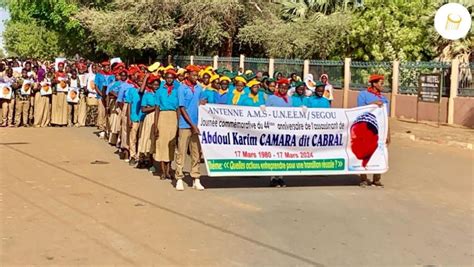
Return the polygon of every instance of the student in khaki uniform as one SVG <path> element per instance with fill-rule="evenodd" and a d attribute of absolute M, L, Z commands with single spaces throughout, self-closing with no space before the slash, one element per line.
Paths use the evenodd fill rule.
<path fill-rule="evenodd" d="M 193 188 L 200 190 L 204 190 L 204 188 L 200 182 L 200 157 L 198 120 L 198 110 L 202 96 L 203 88 L 197 83 L 199 68 L 193 65 L 187 67 L 188 78 L 186 78 L 178 89 L 178 102 L 180 114 L 179 123 L 179 127 L 178 150 L 176 162 L 176 190 L 180 191 L 184 190 L 184 184 L 182 180 L 185 177 L 183 172 L 185 157 L 189 146 L 191 157 L 191 176 L 193 179 Z"/>
<path fill-rule="evenodd" d="M 11 99 L 1 99 L 2 117 L 1 127 L 12 127 L 14 126 L 13 121 L 14 110 L 15 100 L 14 94 L 13 92 Z M 13 91 L 16 90 L 12 87 L 16 84 L 17 80 L 13 75 L 13 69 L 9 68 L 5 70 L 5 74 L 3 77 L 2 82 L 5 83 L 9 84 Z"/>
<path fill-rule="evenodd" d="M 22 74 L 21 78 L 17 80 L 16 90 L 15 97 L 16 95 L 15 118 L 15 127 L 19 127 L 21 123 L 25 127 L 29 127 L 28 121 L 29 117 L 29 112 L 31 101 L 32 89 L 33 85 L 32 81 L 28 79 L 28 73 L 26 69 L 22 70 Z"/>

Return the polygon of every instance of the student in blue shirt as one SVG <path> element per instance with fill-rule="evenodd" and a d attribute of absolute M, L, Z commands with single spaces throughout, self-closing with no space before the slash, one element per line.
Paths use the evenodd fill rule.
<path fill-rule="evenodd" d="M 98 108 L 97 122 L 97 126 L 100 131 L 99 137 L 105 139 L 106 132 L 107 126 L 107 115 L 106 108 L 107 110 L 106 95 L 106 91 L 109 84 L 115 80 L 115 75 L 112 74 L 110 70 L 110 64 L 107 60 L 101 63 L 102 69 L 96 74 L 94 82 L 96 86 L 97 98 L 99 103 Z"/>
<path fill-rule="evenodd" d="M 358 106 L 362 106 L 374 104 L 382 108 L 385 106 L 388 114 L 390 110 L 389 103 L 386 97 L 382 94 L 384 82 L 384 76 L 377 74 L 372 74 L 369 78 L 370 87 L 366 90 L 360 92 L 358 98 L 357 102 Z M 378 186 L 382 187 L 384 185 L 380 182 L 381 178 L 381 174 L 374 174 L 372 183 L 368 178 L 366 174 L 360 174 L 361 180 L 360 185 L 363 187 L 370 185 Z M 390 142 L 390 132 L 388 128 L 387 143 L 388 145 Z"/>
<path fill-rule="evenodd" d="M 305 106 L 306 96 L 306 87 L 305 83 L 301 81 L 294 82 L 295 88 L 294 94 L 291 96 L 292 106 L 295 107 L 300 107 Z"/>
<path fill-rule="evenodd" d="M 264 94 L 260 89 L 260 82 L 256 80 L 252 80 L 246 85 L 250 88 L 250 92 L 242 97 L 239 102 L 238 105 L 245 106 L 252 106 L 257 107 L 264 106 L 265 104 L 265 99 Z"/>
<path fill-rule="evenodd" d="M 142 124 L 139 137 L 138 148 L 138 153 L 143 156 L 141 161 L 137 167 L 138 168 L 143 168 L 150 169 L 153 165 L 153 160 L 152 156 L 154 152 L 155 140 L 155 136 L 156 131 L 154 127 L 156 104 L 156 91 L 160 86 L 160 80 L 158 76 L 146 74 L 145 79 L 146 83 L 143 83 L 144 91 L 141 103 L 141 110 L 145 117 Z"/>
<path fill-rule="evenodd" d="M 178 88 L 182 84 L 175 80 L 177 73 L 173 70 L 169 70 L 164 73 L 165 84 L 162 84 L 155 94 L 156 98 L 155 123 L 153 124 L 157 125 L 155 134 L 156 138 L 155 148 L 155 153 L 154 157 L 155 161 L 160 162 L 161 170 L 161 179 L 171 179 L 171 163 L 174 159 L 176 143 L 176 136 L 178 128 L 178 117 L 177 113 L 178 105 Z"/>
<path fill-rule="evenodd" d="M 228 100 L 229 92 L 229 84 L 231 83 L 231 79 L 229 77 L 225 76 L 221 76 L 219 80 L 220 82 L 220 84 L 219 89 L 215 95 L 215 103 L 218 104 L 227 104 Z"/>
<path fill-rule="evenodd" d="M 219 89 L 220 89 L 219 75 L 215 74 L 213 74 L 209 79 L 210 84 L 204 89 L 203 94 L 203 98 L 205 99 L 207 103 L 214 104 L 216 103 L 216 94 L 217 94 Z"/>
<path fill-rule="evenodd" d="M 288 95 L 289 84 L 290 84 L 289 80 L 285 78 L 280 78 L 277 82 L 277 87 L 273 95 L 269 95 L 266 101 L 266 106 L 279 107 L 292 107 L 292 99 Z M 286 183 L 284 181 L 282 176 L 277 177 L 271 176 L 270 186 L 275 187 L 286 187 Z"/>
<path fill-rule="evenodd" d="M 277 88 L 274 94 L 273 95 L 269 95 L 266 101 L 266 106 L 281 107 L 292 107 L 292 100 L 288 95 L 289 84 L 289 80 L 285 78 L 281 78 L 281 79 L 277 81 Z"/>
<path fill-rule="evenodd" d="M 108 84 L 106 91 L 108 122 L 109 127 L 107 134 L 109 138 L 108 141 L 110 145 L 116 146 L 118 139 L 118 135 L 120 131 L 120 120 L 119 111 L 116 100 L 122 83 L 120 80 L 120 72 L 116 72 L 114 76 L 115 80 Z"/>
<path fill-rule="evenodd" d="M 247 94 L 249 90 L 246 86 L 247 82 L 244 77 L 240 76 L 238 76 L 234 79 L 235 89 L 231 90 L 227 100 L 227 104 L 230 105 L 238 105 L 240 98 Z"/>
<path fill-rule="evenodd" d="M 330 108 L 330 103 L 328 99 L 324 97 L 325 87 L 325 86 L 322 82 L 318 81 L 316 81 L 316 85 L 315 92 L 312 96 L 308 97 L 305 102 L 305 106 L 309 108 Z"/>
<path fill-rule="evenodd" d="M 200 190 L 204 190 L 204 188 L 200 182 L 200 147 L 198 123 L 198 112 L 203 90 L 201 86 L 197 83 L 198 77 L 199 67 L 191 65 L 186 68 L 188 76 L 186 78 L 178 89 L 178 102 L 180 115 L 179 124 L 179 129 L 178 150 L 176 162 L 176 190 L 180 191 L 184 190 L 184 184 L 182 180 L 184 176 L 183 170 L 188 147 L 190 148 L 191 160 L 191 176 L 193 179 L 193 188 Z"/>
<path fill-rule="evenodd" d="M 119 134 L 120 140 L 120 151 L 121 149 L 120 158 L 122 159 L 129 160 L 129 153 L 128 124 L 127 117 L 128 103 L 124 102 L 128 91 L 128 89 L 133 86 L 128 82 L 128 71 L 124 69 L 120 71 L 120 81 L 121 81 L 117 95 L 117 106 L 119 111 L 120 125 L 120 130 Z"/>
<path fill-rule="evenodd" d="M 129 141 L 130 157 L 129 166 L 135 166 L 139 158 L 138 157 L 137 149 L 138 141 L 138 132 L 140 127 L 140 123 L 144 120 L 144 115 L 141 109 L 141 102 L 143 94 L 144 93 L 140 93 L 139 88 L 135 86 L 133 86 L 128 89 L 127 94 L 125 98 L 125 102 L 128 103 L 128 113 L 127 111 L 128 119 L 128 123 L 130 131 L 129 134 Z"/>

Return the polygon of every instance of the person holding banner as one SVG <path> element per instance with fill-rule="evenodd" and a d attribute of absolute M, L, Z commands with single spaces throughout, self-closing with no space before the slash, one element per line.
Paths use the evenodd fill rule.
<path fill-rule="evenodd" d="M 314 95 L 311 96 L 305 99 L 305 103 L 304 105 L 309 108 L 330 108 L 330 101 L 326 98 L 324 97 L 325 87 L 323 83 L 319 81 L 318 80 L 315 84 L 316 88 L 315 89 Z"/>
<path fill-rule="evenodd" d="M 71 70 L 71 76 L 69 80 L 68 104 L 67 110 L 68 114 L 68 127 L 77 126 L 79 106 L 78 102 L 80 101 L 80 88 L 81 86 L 80 81 L 77 75 L 77 71 L 75 70 Z M 71 95 L 76 96 L 79 101 L 78 101 L 74 98 L 70 97 Z"/>
<path fill-rule="evenodd" d="M 228 100 L 229 90 L 229 84 L 231 83 L 231 79 L 229 77 L 225 76 L 221 76 L 219 79 L 219 88 L 215 95 L 215 103 L 218 104 L 227 104 Z"/>
<path fill-rule="evenodd" d="M 1 81 L 4 83 L 8 84 L 11 88 L 12 92 L 12 94 L 9 99 L 1 99 L 2 117 L 1 127 L 14 127 L 13 122 L 14 111 L 15 99 L 14 92 L 15 88 L 13 88 L 17 83 L 17 78 L 14 77 L 12 68 L 7 68 L 5 71 L 5 75 L 3 76 Z"/>
<path fill-rule="evenodd" d="M 161 171 L 161 175 L 160 179 L 164 180 L 167 179 L 172 179 L 171 174 L 171 163 L 174 159 L 174 155 L 176 144 L 176 136 L 178 128 L 178 116 L 177 112 L 178 106 L 178 88 L 181 84 L 175 80 L 176 74 L 175 70 L 169 70 L 165 72 L 165 84 L 162 84 L 155 94 L 156 98 L 155 123 L 154 121 L 156 141 L 154 158 L 156 162 L 160 162 Z"/>
<path fill-rule="evenodd" d="M 86 90 L 87 88 L 87 92 L 86 105 L 87 103 L 86 120 L 85 125 L 88 126 L 93 126 L 97 125 L 98 103 L 97 93 L 96 90 L 95 79 L 97 70 L 97 66 L 95 64 L 91 64 L 89 67 L 86 81 L 87 83 Z"/>
<path fill-rule="evenodd" d="M 234 80 L 235 80 L 235 84 L 234 82 L 235 88 L 230 93 L 228 99 L 228 105 L 238 105 L 239 102 L 242 97 L 243 96 L 247 93 L 247 89 L 248 90 L 246 86 L 247 82 L 245 78 L 241 76 L 237 76 Z"/>
<path fill-rule="evenodd" d="M 34 122 L 34 127 L 44 127 L 48 126 L 50 121 L 51 103 L 51 96 L 52 92 L 51 83 L 53 74 L 50 72 L 44 80 L 40 83 L 40 87 L 39 96 L 38 93 L 36 97 L 37 102 L 35 103 Z"/>
<path fill-rule="evenodd" d="M 239 105 L 244 106 L 252 106 L 257 107 L 264 106 L 265 104 L 265 99 L 264 94 L 260 89 L 260 85 L 261 83 L 257 80 L 255 79 L 250 81 L 247 85 L 250 89 L 250 91 L 248 94 L 244 95 L 239 103 Z"/>
<path fill-rule="evenodd" d="M 280 78 L 277 82 L 277 87 L 273 95 L 269 95 L 266 101 L 266 106 L 279 107 L 292 107 L 292 99 L 288 97 L 288 92 L 290 81 L 285 78 Z M 279 177 L 272 176 L 270 182 L 270 186 L 275 187 L 286 187 L 286 183 L 284 181 L 282 176 L 277 176 Z"/>
<path fill-rule="evenodd" d="M 369 78 L 370 87 L 366 90 L 360 92 L 358 98 L 357 102 L 358 106 L 362 106 L 375 104 L 381 108 L 385 107 L 387 110 L 387 114 L 390 110 L 389 107 L 389 103 L 386 97 L 382 94 L 384 82 L 384 76 L 379 74 L 372 74 Z M 381 174 L 374 174 L 372 183 L 368 178 L 366 174 L 361 174 L 360 177 L 361 178 L 360 185 L 363 187 L 370 185 L 378 186 L 382 187 L 383 185 L 380 180 L 381 180 Z M 366 123 L 367 127 L 366 132 L 373 131 L 374 127 L 369 127 L 371 120 L 367 120 Z M 387 140 L 387 144 L 391 143 L 390 142 L 390 131 L 388 130 Z M 352 132 L 356 129 L 351 129 Z"/>
<path fill-rule="evenodd" d="M 68 114 L 67 113 L 67 108 L 68 106 L 67 101 L 68 83 L 67 85 L 68 78 L 68 74 L 64 71 L 65 63 L 62 61 L 57 63 L 57 70 L 54 75 L 54 81 L 53 79 L 54 89 L 52 99 L 51 124 L 58 126 L 63 126 L 67 125 Z"/>
<path fill-rule="evenodd" d="M 18 88 L 15 93 L 16 101 L 15 99 L 16 104 L 15 109 L 15 127 L 19 127 L 22 122 L 24 127 L 28 127 L 29 111 L 31 102 L 30 97 L 31 99 L 33 83 L 29 78 L 27 69 L 23 69 L 21 78 L 17 80 L 17 86 Z"/>
<path fill-rule="evenodd" d="M 182 180 L 184 178 L 184 174 L 183 170 L 188 147 L 190 148 L 191 160 L 191 176 L 193 179 L 193 188 L 200 190 L 205 190 L 200 181 L 200 143 L 198 135 L 200 134 L 198 126 L 198 110 L 202 96 L 203 88 L 197 83 L 199 68 L 193 65 L 186 66 L 188 77 L 178 89 L 178 102 L 180 114 L 179 123 L 179 130 L 178 149 L 176 163 L 176 190 L 180 191 L 184 191 L 184 184 Z"/>
<path fill-rule="evenodd" d="M 281 107 L 292 107 L 292 99 L 288 97 L 288 93 L 289 85 L 290 84 L 289 80 L 285 78 L 281 78 L 281 79 L 277 81 L 277 87 L 275 92 L 273 95 L 269 95 L 266 101 L 266 106 Z"/>

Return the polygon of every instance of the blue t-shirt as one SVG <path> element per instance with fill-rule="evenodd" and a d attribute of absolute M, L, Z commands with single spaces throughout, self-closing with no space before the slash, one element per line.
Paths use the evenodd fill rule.
<path fill-rule="evenodd" d="M 184 107 L 191 121 L 194 125 L 198 125 L 198 109 L 202 95 L 203 90 L 201 86 L 197 83 L 194 87 L 194 91 L 184 82 L 178 89 L 178 103 L 179 107 Z M 185 120 L 182 115 L 180 115 L 179 122 L 179 129 L 188 129 L 192 127 Z"/>
<path fill-rule="evenodd" d="M 305 103 L 304 105 L 309 108 L 330 108 L 330 103 L 328 99 L 324 97 L 323 97 L 312 96 L 306 99 L 305 98 Z"/>
<path fill-rule="evenodd" d="M 230 89 L 227 91 L 229 92 L 227 98 L 227 104 L 229 105 L 233 105 L 234 92 L 236 92 L 235 86 L 232 90 Z M 243 90 L 243 92 L 239 99 L 239 102 L 238 100 L 237 105 L 244 96 L 250 93 L 250 89 L 248 87 L 244 87 Z"/>
<path fill-rule="evenodd" d="M 168 96 L 168 90 L 166 86 L 162 85 L 159 90 L 155 93 L 156 99 L 156 105 L 160 107 L 160 111 L 173 111 L 177 110 L 178 106 L 178 88 L 182 85 L 175 81 L 173 85 L 173 88 L 170 94 Z"/>
<path fill-rule="evenodd" d="M 141 103 L 141 107 L 147 107 L 147 106 L 151 107 L 155 107 L 156 105 L 156 97 L 155 92 L 149 91 L 145 91 L 143 95 Z"/>
<path fill-rule="evenodd" d="M 110 92 L 113 92 L 117 94 L 118 94 L 120 87 L 122 82 L 120 81 L 115 81 L 113 82 L 109 84 L 108 84 L 106 92 L 107 96 Z"/>
<path fill-rule="evenodd" d="M 291 96 L 292 106 L 295 107 L 301 107 L 305 105 L 305 102 L 306 96 L 300 96 L 295 94 Z"/>
<path fill-rule="evenodd" d="M 292 101 L 291 97 L 288 97 L 288 102 L 286 102 L 280 97 L 273 95 L 269 95 L 266 101 L 266 106 L 281 107 L 292 107 Z"/>
<path fill-rule="evenodd" d="M 260 106 L 265 105 L 265 97 L 263 92 L 260 92 L 256 95 L 258 95 L 258 99 L 255 103 L 254 100 L 254 99 L 250 97 L 252 95 L 250 94 L 242 96 L 240 100 L 239 101 L 238 105 L 243 106 L 252 106 L 256 107 Z"/>
<path fill-rule="evenodd" d="M 371 103 L 379 100 L 383 102 L 386 106 L 388 114 L 390 111 L 389 103 L 387 99 L 384 95 L 378 96 L 366 90 L 365 91 L 361 91 L 358 96 L 357 103 L 358 106 L 363 106 L 371 104 Z"/>
<path fill-rule="evenodd" d="M 130 113 L 130 120 L 133 122 L 138 122 L 143 121 L 145 115 L 141 110 L 141 103 L 142 97 L 139 92 L 137 88 L 133 87 L 130 87 L 127 93 L 125 100 L 126 103 L 129 103 Z"/>
<path fill-rule="evenodd" d="M 215 103 L 218 104 L 227 104 L 228 100 L 229 91 L 228 90 L 223 94 L 221 94 L 218 92 L 215 93 Z"/>
<path fill-rule="evenodd" d="M 106 75 L 99 73 L 97 73 L 95 77 L 94 83 L 95 83 L 99 91 L 102 92 L 102 88 L 105 86 L 107 86 L 111 83 L 115 81 L 115 76 L 113 75 Z M 97 99 L 101 99 L 102 97 L 98 94 L 96 95 Z"/>
<path fill-rule="evenodd" d="M 117 96 L 117 102 L 124 102 L 125 100 L 125 98 L 129 88 L 133 86 L 132 85 L 126 82 L 121 82 Z"/>
<path fill-rule="evenodd" d="M 212 89 L 206 88 L 203 92 L 203 99 L 207 100 L 207 102 L 211 104 L 215 104 L 216 102 L 216 95 L 217 91 Z"/>

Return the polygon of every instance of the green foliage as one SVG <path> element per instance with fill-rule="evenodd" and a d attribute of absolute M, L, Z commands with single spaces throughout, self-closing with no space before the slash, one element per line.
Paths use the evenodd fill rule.
<path fill-rule="evenodd" d="M 277 58 L 339 59 L 350 57 L 355 61 L 422 60 L 460 58 L 466 61 L 472 61 L 472 33 L 464 40 L 454 42 L 442 40 L 434 31 L 433 20 L 436 9 L 448 0 L 365 0 L 363 6 L 358 6 L 359 0 L 283 0 L 279 1 L 257 0 L 47 0 L 0 0 L 0 5 L 8 8 L 11 18 L 4 37 L 8 52 L 24 56 L 41 56 L 62 54 L 68 56 L 81 55 L 93 59 L 113 56 L 150 58 L 168 54 L 193 55 L 217 55 L 229 57 L 243 53 L 251 57 L 271 56 Z M 469 8 L 472 14 L 472 0 L 457 0 Z"/>
<path fill-rule="evenodd" d="M 430 40 L 434 34 L 433 19 L 437 4 L 431 0 L 414 0 L 410 1 L 394 0 L 366 0 L 364 9 L 354 18 L 350 35 L 350 45 L 347 47 L 348 55 L 358 60 L 374 60 L 378 61 L 399 59 L 400 60 L 426 60 L 433 57 L 433 45 Z"/>
<path fill-rule="evenodd" d="M 276 18 L 272 20 L 258 20 L 253 23 L 246 26 L 240 31 L 239 38 L 242 42 L 251 46 L 262 46 L 269 56 L 279 58 L 312 58 L 325 59 L 334 58 L 335 52 L 339 50 L 341 45 L 345 43 L 347 34 L 350 28 L 351 18 L 350 14 L 342 13 L 335 13 L 328 16 L 317 14 L 308 19 L 287 23 Z"/>
<path fill-rule="evenodd" d="M 19 56 L 25 57 L 46 58 L 51 58 L 60 55 L 59 46 L 59 36 L 56 32 L 48 30 L 42 26 L 36 25 L 34 23 L 14 22 L 9 22 L 3 35 L 5 40 L 5 47 L 8 51 L 12 51 Z"/>
<path fill-rule="evenodd" d="M 308 18 L 314 13 L 321 13 L 327 15 L 331 14 L 337 11 L 341 11 L 345 12 L 357 7 L 356 0 L 284 0 L 280 1 L 281 7 L 280 14 L 283 19 L 287 21 L 295 21 Z"/>

